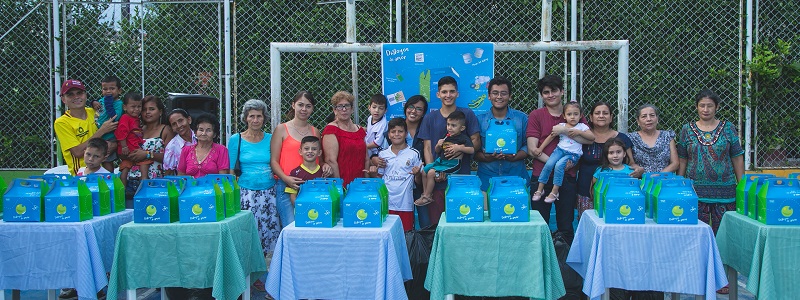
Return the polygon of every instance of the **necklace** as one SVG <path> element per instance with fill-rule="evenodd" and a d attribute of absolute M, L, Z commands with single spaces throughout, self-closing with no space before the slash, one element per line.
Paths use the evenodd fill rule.
<path fill-rule="evenodd" d="M 292 121 L 291 128 L 292 128 L 299 134 L 304 137 L 309 135 L 311 129 L 309 124 L 306 124 L 305 129 L 304 131 L 300 131 L 298 127 Z"/>
<path fill-rule="evenodd" d="M 699 143 L 704 146 L 710 146 L 716 143 L 719 138 L 720 138 L 722 131 L 724 127 L 724 121 L 720 121 L 716 128 L 712 129 L 712 131 L 704 131 L 699 128 L 694 122 L 690 124 L 690 128 L 695 135 Z"/>

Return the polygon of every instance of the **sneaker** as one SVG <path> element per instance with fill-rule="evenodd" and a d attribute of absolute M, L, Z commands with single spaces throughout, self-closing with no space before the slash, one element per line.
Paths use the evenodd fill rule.
<path fill-rule="evenodd" d="M 59 299 L 66 300 L 78 299 L 78 296 L 77 291 L 78 290 L 69 288 L 67 289 L 62 289 L 61 292 L 58 297 Z"/>

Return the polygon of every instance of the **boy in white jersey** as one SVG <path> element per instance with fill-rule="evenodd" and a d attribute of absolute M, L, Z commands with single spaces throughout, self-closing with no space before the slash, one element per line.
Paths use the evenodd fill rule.
<path fill-rule="evenodd" d="M 389 213 L 398 215 L 402 221 L 404 230 L 408 231 L 413 228 L 414 220 L 413 190 L 415 182 L 421 182 L 420 171 L 422 163 L 419 152 L 415 149 L 408 146 L 406 142 L 407 126 L 404 119 L 397 117 L 388 122 L 388 136 L 392 146 L 379 152 L 379 158 L 386 160 L 386 168 L 378 168 L 378 176 L 383 178 L 389 193 Z"/>

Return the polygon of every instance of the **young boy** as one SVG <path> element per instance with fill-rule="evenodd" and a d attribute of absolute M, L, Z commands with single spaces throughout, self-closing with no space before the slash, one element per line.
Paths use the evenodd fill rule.
<path fill-rule="evenodd" d="M 123 102 L 120 98 L 121 92 L 121 86 L 120 79 L 115 76 L 108 76 L 101 81 L 101 86 L 103 97 L 91 102 L 96 112 L 96 121 L 98 127 L 107 120 L 112 119 L 117 122 L 123 113 Z M 117 147 L 117 142 L 113 133 L 104 134 L 102 138 L 107 141 L 109 152 L 106 159 L 103 163 L 103 167 L 108 170 L 113 170 L 114 166 L 113 164 L 118 158 L 116 151 Z"/>
<path fill-rule="evenodd" d="M 141 145 L 144 143 L 142 130 L 140 126 L 139 118 L 141 113 L 142 103 L 142 97 L 140 93 L 130 92 L 125 95 L 123 100 L 125 113 L 120 117 L 118 127 L 114 133 L 119 145 L 117 153 L 121 155 L 126 156 L 134 150 L 141 149 Z M 120 174 L 120 179 L 126 186 L 128 174 L 134 163 L 129 160 L 122 160 L 119 166 Z M 141 170 L 148 170 L 152 160 L 147 160 L 137 163 Z M 141 172 L 141 180 L 148 179 L 148 172 Z"/>
<path fill-rule="evenodd" d="M 107 142 L 101 138 L 93 138 L 88 140 L 86 148 L 84 151 L 84 161 L 86 166 L 80 168 L 76 175 L 81 176 L 89 175 L 95 173 L 111 173 L 101 165 L 107 156 L 108 148 Z"/>
<path fill-rule="evenodd" d="M 315 136 L 306 136 L 301 141 L 299 152 L 303 160 L 302 164 L 289 172 L 289 176 L 297 177 L 305 181 L 322 177 L 321 167 L 317 164 L 317 160 L 321 155 L 322 152 L 319 138 Z M 292 188 L 287 186 L 284 191 L 290 195 L 290 199 L 293 206 L 297 196 L 298 190 Z"/>
<path fill-rule="evenodd" d="M 379 152 L 379 157 L 386 161 L 386 167 L 378 169 L 378 176 L 383 178 L 389 193 L 389 213 L 394 214 L 399 216 L 402 222 L 404 230 L 407 231 L 412 230 L 414 222 L 413 201 L 413 190 L 415 181 L 420 179 L 420 170 L 422 163 L 419 152 L 415 149 L 408 146 L 406 142 L 407 128 L 405 119 L 397 117 L 388 122 L 388 136 L 392 146 Z"/>
<path fill-rule="evenodd" d="M 425 166 L 423 171 L 423 192 L 420 198 L 414 202 L 418 205 L 424 205 L 432 201 L 432 195 L 436 178 L 441 176 L 441 173 L 450 174 L 456 173 L 462 169 L 465 155 L 470 158 L 474 151 L 474 147 L 470 137 L 463 133 L 466 128 L 466 117 L 464 113 L 460 111 L 453 111 L 447 118 L 447 133 L 444 138 L 438 140 L 434 150 L 440 155 L 434 162 Z M 459 152 L 461 153 L 449 159 L 444 154 L 445 151 L 451 151 Z"/>
<path fill-rule="evenodd" d="M 374 155 L 379 153 L 387 144 L 384 138 L 384 133 L 387 127 L 387 122 L 384 117 L 387 109 L 387 98 L 381 94 L 376 94 L 371 96 L 369 109 L 370 115 L 367 121 L 365 140 L 369 155 Z"/>

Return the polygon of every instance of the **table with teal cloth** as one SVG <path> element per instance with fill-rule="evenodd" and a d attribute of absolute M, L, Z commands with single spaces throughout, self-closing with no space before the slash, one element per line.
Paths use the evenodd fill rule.
<path fill-rule="evenodd" d="M 440 300 L 448 294 L 456 294 L 470 296 L 520 296 L 538 299 L 557 299 L 566 294 L 549 228 L 537 211 L 530 211 L 530 222 L 490 222 L 486 213 L 483 222 L 450 223 L 446 221 L 446 215 L 442 215 L 436 231 L 424 287 L 431 292 L 431 299 Z"/>
<path fill-rule="evenodd" d="M 96 299 L 96 293 L 108 284 L 106 273 L 111 270 L 114 246 L 118 228 L 124 224 L 131 222 L 133 214 L 132 209 L 121 212 L 97 217 L 87 221 L 62 223 L 54 222 L 0 222 L 0 289 L 38 290 L 66 288 L 75 288 L 83 299 Z"/>
<path fill-rule="evenodd" d="M 254 216 L 250 211 L 242 211 L 220 222 L 155 224 L 129 223 L 119 228 L 108 292 L 108 299 L 116 299 L 118 290 L 132 290 L 138 288 L 174 287 L 197 288 L 213 288 L 213 296 L 217 299 L 235 299 L 244 292 L 251 283 L 245 278 L 252 274 L 251 281 L 267 270 Z"/>
<path fill-rule="evenodd" d="M 606 224 L 604 219 L 598 217 L 594 210 L 587 210 L 582 215 L 566 262 L 584 278 L 583 292 L 593 299 L 598 298 L 609 288 L 620 288 L 630 290 L 646 290 L 699 295 L 704 295 L 708 299 L 716 299 L 716 291 L 728 283 L 712 230 L 708 225 L 702 222 L 689 225 L 656 224 L 652 219 L 646 219 L 644 224 Z"/>
<path fill-rule="evenodd" d="M 343 227 L 341 221 L 333 228 L 296 227 L 294 222 L 284 228 L 280 235 L 271 262 L 266 284 L 267 292 L 276 299 L 407 299 L 403 282 L 411 279 L 411 269 L 402 224 L 397 216 L 389 215 L 381 228 L 351 227 Z"/>
<path fill-rule="evenodd" d="M 752 293 L 759 299 L 796 299 L 800 293 L 800 226 L 782 225 L 767 225 L 730 210 L 723 217 L 716 239 L 723 263 L 748 277 L 746 289 Z"/>

